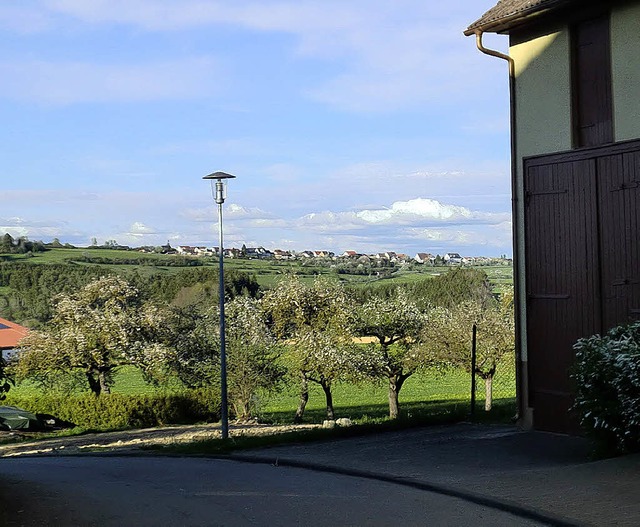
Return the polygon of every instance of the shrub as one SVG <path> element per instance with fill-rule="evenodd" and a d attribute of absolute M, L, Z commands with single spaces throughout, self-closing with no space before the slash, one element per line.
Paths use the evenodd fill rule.
<path fill-rule="evenodd" d="M 20 407 L 35 413 L 52 415 L 61 420 L 71 422 L 83 428 L 107 430 L 112 429 L 136 428 L 219 420 L 220 412 L 219 394 L 210 389 L 195 389 L 178 393 L 166 394 L 133 395 L 115 394 L 64 396 L 56 394 L 46 394 L 26 396 L 9 396 L 6 403 Z"/>
<path fill-rule="evenodd" d="M 12 382 L 11 378 L 5 373 L 5 368 L 6 364 L 0 352 L 0 402 L 5 398 L 5 393 L 8 392 Z"/>
<path fill-rule="evenodd" d="M 597 455 L 612 455 L 640 450 L 640 321 L 629 325 L 613 328 L 604 336 L 597 335 L 578 340 L 574 346 L 576 353 L 576 363 L 572 376 L 575 383 L 576 393 L 574 408 L 578 413 L 581 425 L 587 436 L 593 440 Z"/>

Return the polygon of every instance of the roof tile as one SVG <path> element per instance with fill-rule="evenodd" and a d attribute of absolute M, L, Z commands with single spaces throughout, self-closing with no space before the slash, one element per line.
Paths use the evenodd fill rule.
<path fill-rule="evenodd" d="M 17 346 L 18 342 L 27 334 L 28 330 L 27 328 L 4 319 L 0 318 L 0 349 L 11 349 Z"/>
<path fill-rule="evenodd" d="M 486 26 L 512 16 L 536 11 L 544 8 L 548 4 L 558 3 L 557 0 L 500 0 L 497 4 L 483 15 L 480 19 L 470 25 L 467 31 Z"/>

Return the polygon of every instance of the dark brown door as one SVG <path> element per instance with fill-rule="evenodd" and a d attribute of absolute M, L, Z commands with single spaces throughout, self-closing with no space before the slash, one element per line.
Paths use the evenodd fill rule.
<path fill-rule="evenodd" d="M 572 401 L 569 374 L 574 358 L 572 345 L 579 337 L 595 333 L 600 327 L 598 260 L 598 224 L 595 161 L 561 162 L 528 168 L 525 179 L 526 197 L 526 231 L 525 235 L 527 271 L 527 329 L 530 398 L 529 405 L 534 408 L 534 424 L 537 429 L 570 432 L 576 429 L 575 420 L 567 417 Z"/>
<path fill-rule="evenodd" d="M 608 146 L 526 159 L 524 164 L 526 277 L 527 297 L 526 330 L 529 377 L 529 404 L 534 410 L 534 426 L 539 429 L 566 432 L 577 432 L 577 422 L 567 412 L 572 403 L 572 388 L 569 376 L 574 359 L 573 345 L 578 338 L 605 332 L 612 327 L 640 318 L 640 140 Z"/>
<path fill-rule="evenodd" d="M 640 318 L 640 205 L 640 151 L 602 157 L 598 159 L 598 169 L 599 219 L 601 238 L 602 275 L 601 280 L 603 303 L 603 330 Z"/>

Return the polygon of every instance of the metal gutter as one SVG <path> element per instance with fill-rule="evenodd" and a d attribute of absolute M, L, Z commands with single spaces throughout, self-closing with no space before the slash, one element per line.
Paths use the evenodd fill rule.
<path fill-rule="evenodd" d="M 513 269 L 514 295 L 515 337 L 516 363 L 516 372 L 517 382 L 516 399 L 518 415 L 518 421 L 529 427 L 530 423 L 523 423 L 523 419 L 528 422 L 525 403 L 528 398 L 528 372 L 523 363 L 522 344 L 521 339 L 523 334 L 522 327 L 522 311 L 520 307 L 520 300 L 523 296 L 520 290 L 520 277 L 519 236 L 517 178 L 517 152 L 516 117 L 515 63 L 513 58 L 506 54 L 485 47 L 482 42 L 483 32 L 477 29 L 473 32 L 476 36 L 476 45 L 479 51 L 487 55 L 505 60 L 508 64 L 509 78 L 510 110 L 510 137 L 512 208 Z"/>

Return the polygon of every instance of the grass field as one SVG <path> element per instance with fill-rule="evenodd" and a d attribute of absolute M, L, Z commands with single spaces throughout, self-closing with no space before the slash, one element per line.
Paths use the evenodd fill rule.
<path fill-rule="evenodd" d="M 22 254 L 2 255 L 9 261 L 24 261 L 33 264 L 45 264 L 68 263 L 83 256 L 119 259 L 123 258 L 144 260 L 145 259 L 154 259 L 158 260 L 169 257 L 166 255 L 147 253 L 141 253 L 133 251 L 125 251 L 112 249 L 70 248 L 56 248 L 42 252 L 38 252 L 31 254 Z"/>
<path fill-rule="evenodd" d="M 448 370 L 444 372 L 419 372 L 407 380 L 400 393 L 401 418 L 409 419 L 458 410 L 464 411 L 469 408 L 471 382 L 469 373 L 459 370 Z M 335 385 L 333 389 L 334 408 L 337 417 L 347 417 L 359 423 L 385 420 L 388 413 L 388 388 L 384 382 L 376 383 L 369 382 L 357 385 L 342 383 Z M 290 386 L 281 392 L 270 395 L 261 395 L 260 421 L 279 424 L 291 422 L 298 404 L 297 386 Z M 122 367 L 116 375 L 113 393 L 137 395 L 158 392 L 171 392 L 181 389 L 178 383 L 162 386 L 154 386 L 145 382 L 140 371 L 132 367 Z M 499 370 L 494 381 L 494 400 L 512 406 L 515 395 L 515 378 L 513 365 L 506 361 Z M 326 406 L 324 394 L 318 385 L 310 383 L 310 395 L 306 410 L 306 422 L 322 422 L 326 417 Z M 12 388 L 11 395 L 26 396 L 41 393 L 41 389 L 33 383 L 26 381 Z M 482 382 L 477 382 L 477 392 L 478 410 L 483 406 L 484 388 Z"/>
<path fill-rule="evenodd" d="M 379 277 L 375 275 L 337 274 L 327 265 L 314 265 L 313 261 L 306 260 L 290 261 L 269 260 L 225 259 L 225 268 L 242 272 L 255 276 L 261 287 L 272 288 L 285 276 L 292 273 L 297 275 L 302 281 L 309 282 L 317 276 L 331 277 L 346 283 L 365 287 L 374 283 L 409 283 L 428 277 L 437 276 L 448 271 L 449 267 L 438 267 L 415 265 L 398 268 L 388 277 Z M 189 268 L 161 264 L 181 257 L 151 253 L 110 249 L 80 248 L 73 249 L 58 248 L 31 255 L 1 255 L 5 262 L 18 262 L 22 261 L 37 265 L 71 263 L 85 266 L 100 265 L 124 272 L 155 273 L 177 273 Z M 490 281 L 495 285 L 512 282 L 512 267 L 504 265 L 478 267 L 488 275 Z M 107 259 L 115 261 L 124 259 L 136 261 L 136 263 L 108 264 L 85 263 L 79 260 L 86 257 Z M 217 259 L 208 258 L 202 261 L 208 266 L 218 266 Z M 154 266 L 147 263 L 153 262 Z"/>

